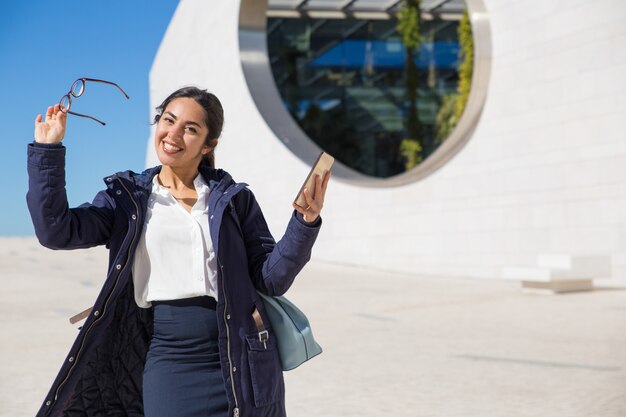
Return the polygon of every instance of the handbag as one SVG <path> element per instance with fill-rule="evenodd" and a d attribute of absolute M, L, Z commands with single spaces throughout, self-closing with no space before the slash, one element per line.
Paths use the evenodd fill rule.
<path fill-rule="evenodd" d="M 318 343 L 314 339 L 310 324 L 305 314 L 284 296 L 268 296 L 257 291 L 263 302 L 272 328 L 277 340 L 277 345 L 283 371 L 292 370 L 308 360 L 322 353 L 322 349 Z"/>
<path fill-rule="evenodd" d="M 305 314 L 284 296 L 269 296 L 257 291 L 264 304 L 271 326 L 276 337 L 279 355 L 283 372 L 294 369 L 306 361 L 322 353 L 322 349 L 313 336 L 309 321 Z M 239 215 L 233 200 L 229 200 L 230 212 L 242 237 L 243 233 L 240 223 Z M 253 314 L 259 333 L 259 339 L 263 341 L 269 336 L 260 317 Z"/>

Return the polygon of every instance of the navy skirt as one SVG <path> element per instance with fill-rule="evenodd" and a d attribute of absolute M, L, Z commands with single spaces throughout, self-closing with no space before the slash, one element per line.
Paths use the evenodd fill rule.
<path fill-rule="evenodd" d="M 226 417 L 228 413 L 228 403 L 220 363 L 218 348 L 218 331 L 215 299 L 207 296 L 178 300 L 153 302 L 154 314 L 154 330 L 146 360 L 143 377 L 143 400 L 145 417 Z"/>

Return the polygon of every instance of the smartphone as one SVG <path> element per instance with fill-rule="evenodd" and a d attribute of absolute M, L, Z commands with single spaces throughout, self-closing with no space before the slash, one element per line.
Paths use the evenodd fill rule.
<path fill-rule="evenodd" d="M 323 179 L 323 175 L 325 171 L 330 171 L 334 161 L 334 158 L 328 154 L 324 152 L 322 152 L 314 163 L 312 168 L 305 180 L 296 197 L 294 201 L 297 204 L 302 207 L 308 207 L 303 193 L 303 191 L 306 187 L 309 191 L 314 190 L 315 180 L 315 176 L 318 175 Z"/>

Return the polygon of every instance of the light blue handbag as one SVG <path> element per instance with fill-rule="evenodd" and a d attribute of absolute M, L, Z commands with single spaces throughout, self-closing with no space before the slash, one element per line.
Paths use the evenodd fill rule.
<path fill-rule="evenodd" d="M 292 303 L 283 296 L 268 296 L 257 291 L 263 302 L 267 313 L 269 317 L 271 327 L 276 337 L 283 372 L 294 369 L 306 361 L 322 353 L 322 349 L 314 339 L 309 322 L 305 314 Z M 232 199 L 228 202 L 231 208 L 231 213 L 243 239 L 243 232 L 240 225 L 239 215 Z"/>
<path fill-rule="evenodd" d="M 258 292 L 264 303 L 266 311 L 269 317 L 270 323 L 277 340 L 278 349 L 282 367 L 284 371 L 292 370 L 308 360 L 322 353 L 322 349 L 314 339 L 309 322 L 305 314 L 286 298 L 283 296 L 272 297 Z"/>

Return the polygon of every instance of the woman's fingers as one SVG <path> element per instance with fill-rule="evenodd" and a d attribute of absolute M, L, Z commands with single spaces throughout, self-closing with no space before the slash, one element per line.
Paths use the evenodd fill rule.
<path fill-rule="evenodd" d="M 330 172 L 325 170 L 323 176 L 317 175 L 315 179 L 315 192 L 312 198 L 312 202 L 316 203 L 320 208 L 320 210 L 323 205 L 327 185 L 330 178 Z"/>
<path fill-rule="evenodd" d="M 66 118 L 66 113 L 62 112 L 59 104 L 55 104 L 54 106 L 49 106 L 47 109 L 45 120 L 47 122 L 50 120 L 54 120 L 55 118 L 65 116 Z"/>
<path fill-rule="evenodd" d="M 315 180 L 315 191 L 313 195 L 310 194 L 308 189 L 305 190 L 305 199 L 308 205 L 314 205 L 320 209 L 320 211 L 323 206 L 324 200 L 328 182 L 330 178 L 330 172 L 325 170 L 323 177 L 319 175 L 316 175 Z"/>
<path fill-rule="evenodd" d="M 61 127 L 64 131 L 65 127 L 67 118 L 67 113 L 63 112 L 61 109 L 60 104 L 56 104 L 54 107 L 54 116 L 59 123 L 61 124 Z"/>
<path fill-rule="evenodd" d="M 322 188 L 324 191 L 324 193 L 326 189 L 331 176 L 331 172 L 330 171 L 326 171 L 325 174 L 322 186 Z"/>
<path fill-rule="evenodd" d="M 308 219 L 311 217 L 310 206 L 308 207 L 303 207 L 294 202 L 293 201 L 292 205 L 294 209 L 298 212 L 304 217 L 306 221 L 312 221 Z"/>
<path fill-rule="evenodd" d="M 293 201 L 292 205 L 296 211 L 300 213 L 303 217 L 303 219 L 307 222 L 311 222 L 315 221 L 318 217 L 320 213 L 312 210 L 311 206 L 304 208 L 298 205 L 294 202 Z"/>
<path fill-rule="evenodd" d="M 43 117 L 41 114 L 38 114 L 35 119 L 34 133 L 34 137 L 37 142 L 41 141 L 44 135 L 42 131 L 43 129 L 43 125 L 42 121 Z"/>
<path fill-rule="evenodd" d="M 316 175 L 315 180 L 315 193 L 313 197 L 316 199 L 320 197 L 322 197 L 323 199 L 322 188 L 322 177 L 321 179 L 320 175 Z"/>
<path fill-rule="evenodd" d="M 307 188 L 304 189 L 305 201 L 306 201 L 308 206 L 306 207 L 309 209 L 313 206 L 315 205 L 315 200 L 314 196 L 311 195 L 309 189 Z"/>
<path fill-rule="evenodd" d="M 67 117 L 67 113 L 64 112 L 59 110 L 57 114 L 56 113 L 57 118 L 63 125 L 64 127 Z"/>
<path fill-rule="evenodd" d="M 64 137 L 66 126 L 67 114 L 62 111 L 59 104 L 57 104 L 48 107 L 44 118 L 41 114 L 37 115 L 35 119 L 35 141 L 42 143 L 60 143 Z"/>
<path fill-rule="evenodd" d="M 323 178 L 319 175 L 316 175 L 314 185 L 314 192 L 313 196 L 307 187 L 303 191 L 303 195 L 307 206 L 305 207 L 300 206 L 294 202 L 292 205 L 296 211 L 303 215 L 305 221 L 310 222 L 316 220 L 320 214 L 323 207 L 325 193 L 330 176 L 330 171 L 325 171 Z"/>
<path fill-rule="evenodd" d="M 306 209 L 298 205 L 297 203 L 293 202 L 292 205 L 295 210 L 304 216 L 306 213 Z"/>

